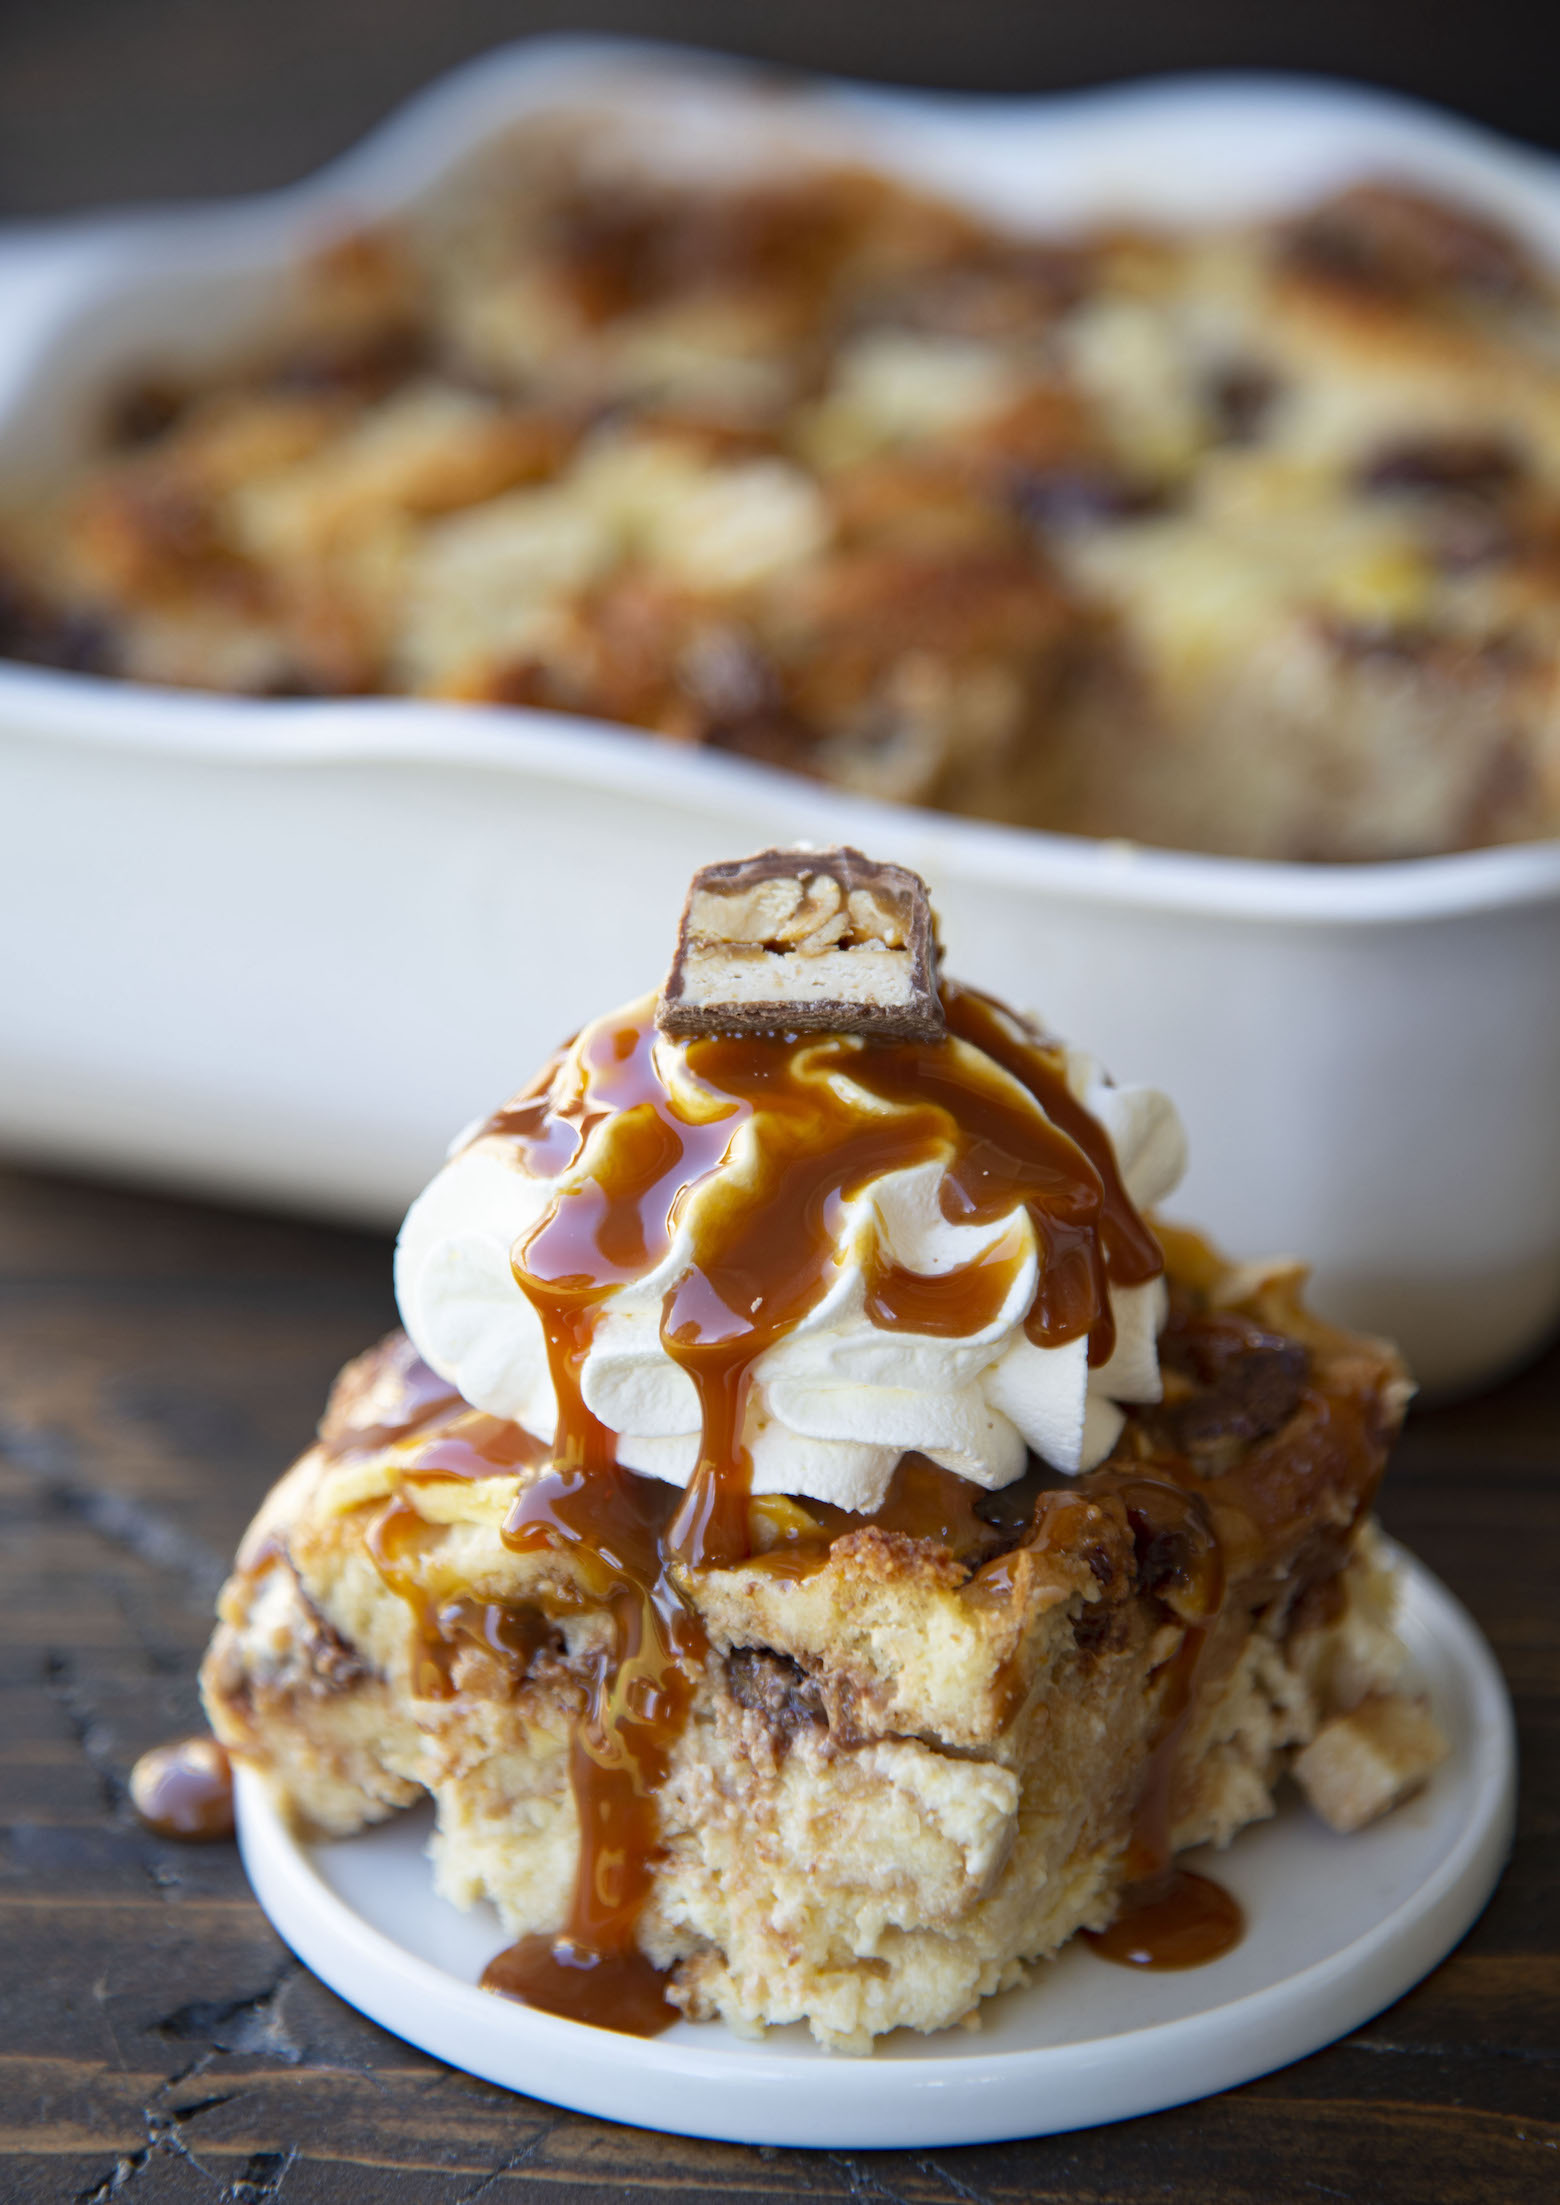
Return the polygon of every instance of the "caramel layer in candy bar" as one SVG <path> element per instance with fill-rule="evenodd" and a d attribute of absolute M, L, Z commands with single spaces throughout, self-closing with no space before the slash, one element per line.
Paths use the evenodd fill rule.
<path fill-rule="evenodd" d="M 675 1036 L 812 1031 L 844 1032 L 908 1040 L 940 1039 L 945 1025 L 936 977 L 937 943 L 925 882 L 904 867 L 873 863 L 852 848 L 818 852 L 768 850 L 741 861 L 709 866 L 694 875 L 682 917 L 676 954 L 657 1009 L 660 1029 Z"/>

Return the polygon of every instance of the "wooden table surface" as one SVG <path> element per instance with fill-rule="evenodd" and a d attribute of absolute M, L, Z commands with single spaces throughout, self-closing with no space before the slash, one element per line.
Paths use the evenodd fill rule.
<path fill-rule="evenodd" d="M 1198 2105 L 1094 2132 L 986 2148 L 896 2153 L 786 2152 L 689 2142 L 564 2114 L 446 2070 L 349 2011 L 290 1957 L 250 1898 L 234 1847 L 180 1848 L 143 1833 L 126 1804 L 125 1777 L 141 1749 L 196 1722 L 194 1672 L 226 1556 L 269 1482 L 305 1442 L 336 1365 L 392 1323 L 388 1244 L 382 1239 L 0 1169 L 0 1639 L 1 2197 L 7 2205 L 128 2198 L 132 2205 L 471 2205 L 512 2201 L 828 2199 L 958 2205 L 1024 2199 L 1238 2205 L 1339 2198 L 1367 2205 L 1552 2205 L 1560 2191 L 1560 1351 L 1493 1395 L 1413 1421 L 1388 1491 L 1385 1519 L 1467 1602 L 1495 1645 L 1515 1698 L 1524 1754 L 1519 1835 L 1505 1883 L 1465 1944 L 1415 1992 L 1344 2042 L 1281 2073 Z"/>

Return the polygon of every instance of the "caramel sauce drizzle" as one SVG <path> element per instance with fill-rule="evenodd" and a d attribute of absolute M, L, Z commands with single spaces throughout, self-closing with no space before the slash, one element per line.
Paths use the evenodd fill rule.
<path fill-rule="evenodd" d="M 744 1441 L 755 1364 L 821 1300 L 835 1274 L 846 1205 L 878 1176 L 919 1162 L 941 1162 L 941 1212 L 952 1224 L 988 1225 L 1021 1209 L 1030 1217 L 1042 1259 L 1027 1335 L 1044 1348 L 1087 1337 L 1090 1363 L 1106 1361 L 1115 1342 L 1108 1290 L 1157 1277 L 1163 1256 L 1123 1190 L 1108 1136 L 1071 1095 L 1060 1050 L 1020 1038 L 991 999 L 949 985 L 944 997 L 950 1035 L 976 1050 L 845 1037 L 712 1037 L 678 1045 L 658 1041 L 650 1004 L 595 1029 L 483 1129 L 515 1142 L 528 1172 L 568 1177 L 548 1211 L 511 1253 L 515 1278 L 541 1321 L 558 1411 L 550 1461 L 522 1491 L 503 1531 L 512 1549 L 565 1555 L 610 1621 L 610 1643 L 592 1655 L 586 1706 L 571 1748 L 570 1775 L 580 1827 L 580 1862 L 568 1920 L 559 1937 L 529 1937 L 499 1956 L 482 1979 L 489 1988 L 576 2019 L 647 2034 L 676 2018 L 635 1935 L 657 1863 L 656 1802 L 708 1648 L 701 1625 L 676 1590 L 679 1570 L 743 1561 L 752 1553 L 751 1464 Z M 695 1188 L 690 1259 L 662 1302 L 661 1345 L 696 1387 L 702 1425 L 698 1464 L 685 1492 L 622 1469 L 613 1436 L 585 1404 L 582 1377 L 603 1303 L 664 1261 Z M 869 1257 L 868 1306 L 878 1325 L 940 1337 L 964 1335 L 995 1320 L 1025 1256 L 1017 1231 L 967 1265 L 937 1275 L 912 1273 L 879 1250 Z M 373 1536 L 381 1569 L 421 1610 L 425 1689 L 450 1690 L 448 1649 L 462 1637 L 504 1642 L 502 1618 L 430 1605 L 400 1562 L 422 1537 L 405 1502 L 391 1505 Z M 888 1529 L 933 1526 L 974 1545 L 981 1490 L 912 1457 L 879 1521 Z M 491 1475 L 504 1442 L 465 1426 L 418 1458 L 416 1475 Z M 681 1048 L 683 1077 L 674 1093 L 655 1061 L 661 1047 Z M 828 1515 L 811 1508 L 826 1548 Z"/>
<path fill-rule="evenodd" d="M 381 1376 L 393 1379 L 393 1387 L 385 1387 L 389 1399 L 378 1398 L 379 1422 L 363 1414 L 367 1404 L 353 1399 L 351 1381 L 362 1365 L 348 1365 L 347 1382 L 334 1393 L 318 1432 L 321 1448 L 331 1460 L 346 1460 L 380 1452 L 431 1425 L 446 1423 L 466 1407 L 459 1393 L 422 1361 L 405 1335 L 392 1335 L 366 1358 Z"/>
<path fill-rule="evenodd" d="M 130 1798 L 140 1822 L 156 1836 L 188 1843 L 208 1843 L 233 1837 L 235 1827 L 232 1770 L 227 1750 L 212 1736 L 197 1734 L 170 1742 L 144 1752 L 134 1764 L 129 1781 Z"/>
<path fill-rule="evenodd" d="M 365 1542 L 383 1580 L 412 1610 L 414 1618 L 411 1687 L 417 1697 L 443 1699 L 455 1694 L 455 1667 L 461 1652 L 475 1647 L 523 1675 L 536 1651 L 552 1636 L 553 1624 L 533 1605 L 477 1600 L 457 1578 L 442 1586 L 420 1564 L 422 1556 L 440 1543 L 443 1527 L 421 1514 L 407 1490 L 443 1482 L 474 1482 L 540 1466 L 548 1458 L 548 1447 L 517 1424 L 470 1408 L 447 1390 L 442 1403 L 429 1409 L 433 1374 L 418 1360 L 407 1370 L 407 1416 L 391 1427 L 404 1458 L 399 1468 L 398 1491 L 369 1527 Z M 336 1449 L 344 1454 L 360 1451 L 345 1440 Z"/>
<path fill-rule="evenodd" d="M 1192 1870 L 1172 1866 L 1161 1878 L 1129 1888 L 1111 1925 L 1102 1931 L 1083 1931 L 1085 1939 L 1101 1957 L 1120 1965 L 1163 1971 L 1206 1965 L 1232 1949 L 1244 1935 L 1245 1917 L 1238 1901 L 1221 1884 Z"/>
<path fill-rule="evenodd" d="M 505 1541 L 519 1551 L 576 1551 L 590 1576 L 603 1576 L 611 1642 L 591 1652 L 586 1707 L 570 1744 L 570 1779 L 579 1820 L 580 1859 L 567 1924 L 559 1937 L 529 1936 L 500 1954 L 484 1973 L 483 1986 L 570 2018 L 637 2034 L 657 2034 L 677 2017 L 663 1996 L 663 1980 L 637 1945 L 636 1928 L 650 1891 L 658 1855 L 655 1792 L 666 1776 L 708 1645 L 701 1624 L 678 1598 L 669 1570 L 668 1518 L 681 1498 L 675 1488 L 629 1474 L 611 1462 L 595 1470 L 556 1466 L 522 1492 L 504 1530 Z"/>
<path fill-rule="evenodd" d="M 1226 1572 L 1222 1547 L 1206 1502 L 1197 1493 L 1171 1481 L 1105 1467 L 1086 1482 L 1093 1493 L 1115 1492 L 1122 1502 L 1135 1541 L 1139 1584 L 1157 1595 L 1182 1628 L 1181 1641 L 1163 1667 L 1156 1734 L 1140 1779 L 1123 1869 L 1125 1879 L 1115 1917 L 1105 1930 L 1082 1933 L 1100 1956 L 1117 1964 L 1164 1970 L 1207 1964 L 1235 1946 L 1244 1934 L 1244 1917 L 1237 1901 L 1213 1880 L 1174 1864 L 1172 1844 L 1172 1785 L 1195 1703 L 1196 1687 L 1210 1632 L 1224 1603 Z"/>

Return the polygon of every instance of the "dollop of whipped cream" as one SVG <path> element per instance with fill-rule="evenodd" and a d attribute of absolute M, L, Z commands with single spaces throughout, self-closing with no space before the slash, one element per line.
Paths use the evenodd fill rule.
<path fill-rule="evenodd" d="M 899 1457 L 912 1450 L 991 1490 L 1020 1477 L 1030 1449 L 1062 1473 L 1092 1469 L 1111 1449 L 1124 1421 L 1121 1405 L 1160 1398 L 1157 1340 L 1167 1308 L 1163 1278 L 1108 1287 L 1116 1339 L 1107 1360 L 1090 1367 L 1087 1336 L 1041 1346 L 1026 1331 L 1045 1265 L 1041 1237 L 1024 1202 L 983 1222 L 956 1222 L 943 1200 L 947 1158 L 921 1155 L 839 1191 L 829 1212 L 831 1248 L 812 1304 L 751 1360 L 743 1440 L 751 1465 L 751 1491 L 814 1498 L 863 1513 L 880 1506 Z M 614 1106 L 591 1101 L 592 1067 L 622 1060 L 633 1032 L 674 1112 L 709 1125 L 711 1093 L 688 1060 L 702 1045 L 655 1035 L 648 1000 L 588 1026 L 558 1061 L 548 1093 L 576 1099 L 572 1155 L 509 1131 L 515 1107 L 458 1141 L 449 1160 L 408 1212 L 396 1250 L 396 1292 L 405 1328 L 421 1356 L 472 1405 L 553 1442 L 559 1413 L 542 1321 L 516 1276 L 516 1257 L 567 1197 L 587 1187 L 613 1132 Z M 585 1408 L 616 1436 L 616 1459 L 629 1470 L 687 1485 L 701 1458 L 701 1393 L 662 1339 L 668 1298 L 695 1265 L 707 1215 L 741 1196 L 771 1128 L 761 1107 L 733 1115 L 730 1136 L 711 1167 L 672 1190 L 663 1245 L 649 1247 L 645 1266 L 600 1294 L 578 1382 Z M 1108 1135 L 1125 1193 L 1139 1211 L 1165 1198 L 1185 1170 L 1185 1135 L 1170 1100 L 1148 1087 L 1114 1086 L 1091 1056 L 1045 1042 L 1072 1095 Z M 931 1282 L 974 1267 L 994 1275 L 1003 1291 L 971 1295 L 971 1329 L 922 1333 L 874 1321 L 874 1284 L 885 1264 Z M 975 1078 L 1046 1122 L 1040 1102 L 985 1051 L 949 1035 Z M 866 1119 L 898 1107 L 855 1082 L 837 1044 L 819 1078 Z M 802 1077 L 819 1045 L 793 1044 Z M 1032 1046 L 1034 1035 L 1010 1019 L 1011 1036 Z"/>

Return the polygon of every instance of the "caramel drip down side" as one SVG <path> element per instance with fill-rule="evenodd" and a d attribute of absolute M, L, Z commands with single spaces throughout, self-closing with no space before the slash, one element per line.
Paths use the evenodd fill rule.
<path fill-rule="evenodd" d="M 675 1116 L 653 1066 L 654 1029 L 627 1021 L 591 1037 L 580 1085 L 551 1116 L 543 1094 L 521 1124 L 505 1125 L 535 1163 L 578 1155 L 598 1125 L 610 1120 L 610 1139 L 596 1143 L 591 1172 L 569 1185 L 513 1255 L 515 1276 L 542 1323 L 558 1414 L 551 1465 L 521 1493 L 503 1531 L 515 1551 L 571 1554 L 599 1586 L 610 1624 L 610 1643 L 592 1653 L 585 1708 L 570 1746 L 570 1778 L 579 1830 L 579 1860 L 567 1923 L 559 1935 L 529 1937 L 498 1955 L 483 1975 L 483 1986 L 571 2019 L 637 2034 L 654 2034 L 677 2018 L 635 1937 L 657 1859 L 654 1793 L 664 1779 L 707 1644 L 671 1584 L 665 1518 L 678 1496 L 618 1467 L 613 1434 L 588 1410 L 581 1385 L 599 1308 L 613 1286 L 640 1276 L 665 1255 L 676 1193 L 719 1160 L 730 1140 L 728 1123 L 691 1124 Z"/>
<path fill-rule="evenodd" d="M 1116 1337 L 1108 1303 L 1100 1291 L 1099 1272 L 1121 1288 L 1145 1284 L 1164 1273 L 1164 1256 L 1158 1242 L 1126 1192 L 1110 1138 L 1104 1128 L 1071 1093 L 1062 1052 L 1014 1035 L 1000 1004 L 975 990 L 950 983 L 943 992 L 950 1031 L 993 1058 L 1035 1098 L 1051 1121 L 1087 1159 L 1099 1183 L 1097 1270 L 1091 1264 L 1091 1282 L 1098 1300 L 1090 1331 L 1090 1362 L 1097 1365 L 1107 1361 Z M 1055 1344 L 1045 1335 L 1044 1317 L 1029 1324 L 1030 1337 L 1042 1345 Z"/>
<path fill-rule="evenodd" d="M 1244 1934 L 1244 1917 L 1237 1901 L 1214 1881 L 1175 1864 L 1171 1840 L 1174 1779 L 1193 1713 L 1207 1640 L 1224 1603 L 1226 1570 L 1221 1546 L 1209 1509 L 1198 1494 L 1168 1480 L 1105 1469 L 1088 1481 L 1093 1492 L 1114 1492 L 1121 1502 L 1133 1535 L 1139 1586 L 1181 1624 L 1183 1636 L 1160 1673 L 1157 1725 L 1139 1785 L 1123 1867 L 1124 1881 L 1115 1918 L 1104 1931 L 1083 1933 L 1101 1957 L 1119 1964 L 1166 1970 L 1207 1964 L 1235 1946 Z"/>
<path fill-rule="evenodd" d="M 568 1920 L 558 1937 L 530 1936 L 499 1955 L 483 1975 L 484 1986 L 569 2018 L 637 2034 L 654 2034 L 677 2018 L 664 1998 L 661 1979 L 637 1945 L 636 1930 L 653 1881 L 658 1839 L 655 1793 L 665 1778 L 707 1646 L 701 1626 L 678 1598 L 667 1571 L 666 1516 L 677 1495 L 611 1465 L 593 1470 L 555 1467 L 522 1492 L 504 1529 L 505 1542 L 518 1551 L 577 1552 L 588 1577 L 604 1577 L 610 1641 L 591 1653 L 586 1703 L 570 1746 L 570 1779 L 579 1825 L 579 1860 Z"/>

